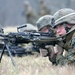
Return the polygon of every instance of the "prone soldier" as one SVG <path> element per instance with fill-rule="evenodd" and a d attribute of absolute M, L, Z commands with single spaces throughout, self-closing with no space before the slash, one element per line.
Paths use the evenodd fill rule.
<path fill-rule="evenodd" d="M 35 26 L 29 23 L 27 23 L 22 25 L 18 27 L 17 28 L 18 32 L 34 32 L 38 31 L 38 28 Z M 21 47 L 26 49 L 25 52 L 29 53 L 27 52 L 31 53 L 34 53 L 39 52 L 38 49 L 35 48 L 33 44 L 34 43 L 29 42 L 31 43 L 25 44 L 20 44 L 20 46 L 23 46 Z"/>
<path fill-rule="evenodd" d="M 51 19 L 52 19 L 52 16 L 51 15 L 44 15 L 44 16 L 42 16 L 41 18 L 39 18 L 39 20 L 36 22 L 36 24 L 38 28 L 38 31 L 45 32 L 45 33 L 52 33 L 54 37 L 56 32 L 55 32 L 55 30 L 52 28 L 52 26 L 51 26 Z M 49 59 L 52 62 L 52 64 L 56 64 L 56 62 L 55 62 L 55 56 L 53 57 L 54 54 L 54 43 L 52 44 L 52 43 L 51 44 L 50 43 L 44 43 L 44 44 L 40 45 L 39 50 L 40 50 L 40 52 L 42 54 L 42 56 L 46 57 L 45 56 L 48 56 L 49 57 Z M 54 33 L 54 34 L 53 33 Z"/>
<path fill-rule="evenodd" d="M 53 25 L 53 28 L 56 29 L 57 34 L 56 32 L 58 38 L 60 35 L 62 38 L 63 43 L 64 43 L 62 47 L 64 51 L 64 48 L 67 52 L 66 56 L 62 56 L 64 55 L 60 52 L 64 52 L 60 50 L 57 52 L 56 59 L 57 66 L 58 65 L 64 65 L 68 64 L 69 65 L 73 65 L 71 64 L 75 65 L 75 11 L 72 9 L 68 8 L 64 8 L 59 10 L 53 15 L 53 17 L 55 21 L 55 25 Z"/>

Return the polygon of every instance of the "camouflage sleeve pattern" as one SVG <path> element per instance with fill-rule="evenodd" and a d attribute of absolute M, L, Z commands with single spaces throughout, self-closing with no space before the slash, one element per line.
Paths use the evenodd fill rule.
<path fill-rule="evenodd" d="M 67 64 L 70 65 L 75 64 L 75 39 L 74 37 L 71 41 L 71 44 L 70 44 L 72 47 L 72 49 L 69 49 L 67 55 L 65 57 L 62 55 L 57 56 L 56 62 L 58 63 L 56 64 L 63 65 Z"/>
<path fill-rule="evenodd" d="M 74 51 L 69 51 L 66 57 L 65 57 L 62 55 L 60 55 L 60 58 L 56 60 L 57 64 L 58 66 L 58 64 L 62 66 L 63 65 L 69 64 L 67 65 L 75 64 L 75 49 L 71 49 Z"/>
<path fill-rule="evenodd" d="M 71 41 L 71 45 L 74 49 L 75 43 L 75 36 Z"/>

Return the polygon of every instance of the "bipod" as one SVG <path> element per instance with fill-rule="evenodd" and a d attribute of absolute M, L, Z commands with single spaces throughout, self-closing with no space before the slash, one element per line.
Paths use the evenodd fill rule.
<path fill-rule="evenodd" d="M 0 64 L 4 53 L 5 48 L 6 49 L 11 59 L 13 65 L 15 66 L 15 63 L 11 52 L 9 48 L 9 45 L 5 43 L 5 44 L 1 53 L 0 60 Z"/>

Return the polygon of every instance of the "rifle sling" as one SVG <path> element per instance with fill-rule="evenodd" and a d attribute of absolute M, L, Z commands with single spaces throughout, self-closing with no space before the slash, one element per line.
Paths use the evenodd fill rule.
<path fill-rule="evenodd" d="M 73 31 L 69 33 L 66 37 L 66 42 L 64 46 L 65 49 L 67 50 L 72 48 L 72 46 L 69 46 L 69 43 L 75 31 L 74 29 Z"/>

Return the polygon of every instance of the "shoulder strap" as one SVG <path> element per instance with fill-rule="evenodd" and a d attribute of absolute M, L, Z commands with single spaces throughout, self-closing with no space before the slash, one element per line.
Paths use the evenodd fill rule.
<path fill-rule="evenodd" d="M 75 33 L 75 27 L 74 25 L 68 33 L 67 32 L 66 39 L 66 44 L 64 46 L 65 49 L 67 50 L 73 47 L 69 46 L 69 43 L 72 38 L 72 37 Z"/>

